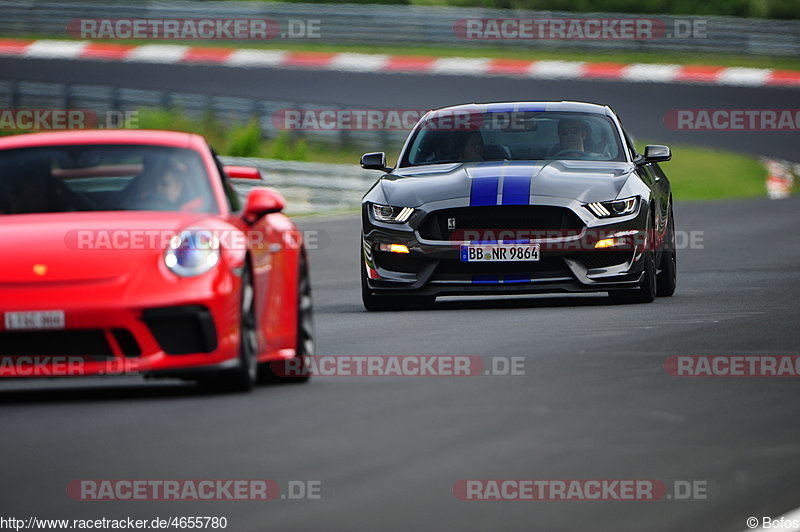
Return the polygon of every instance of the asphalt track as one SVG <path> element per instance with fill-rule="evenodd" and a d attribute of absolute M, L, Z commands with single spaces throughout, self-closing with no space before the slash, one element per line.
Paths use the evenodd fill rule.
<path fill-rule="evenodd" d="M 525 357 L 526 375 L 510 377 L 430 378 L 321 377 L 304 386 L 263 386 L 250 395 L 206 396 L 183 384 L 126 378 L 0 382 L 0 472 L 0 516 L 67 518 L 145 518 L 198 515 L 227 516 L 230 530 L 468 530 L 741 532 L 748 516 L 775 516 L 800 505 L 800 435 L 797 381 L 790 378 L 674 378 L 661 367 L 670 354 L 800 354 L 799 197 L 779 201 L 757 200 L 676 204 L 678 230 L 702 232 L 703 248 L 680 250 L 679 289 L 674 297 L 650 305 L 612 306 L 601 296 L 543 296 L 508 299 L 444 300 L 430 310 L 367 314 L 361 308 L 358 290 L 358 219 L 303 219 L 302 228 L 319 231 L 321 247 L 310 253 L 315 292 L 319 355 L 496 355 Z M 1 58 L 0 79 L 98 84 L 361 107 L 435 107 L 468 101 L 578 99 L 612 104 L 634 135 L 659 141 L 700 144 L 796 160 L 797 133 L 693 133 L 668 131 L 661 120 L 667 110 L 681 108 L 796 108 L 796 91 L 789 89 L 324 72 L 169 65 L 146 65 Z M 465 478 L 620 479 L 700 480 L 710 483 L 708 500 L 644 502 L 463 502 L 452 496 L 454 482 Z M 77 502 L 66 496 L 69 481 L 83 479 L 232 479 L 319 480 L 322 484 L 322 500 L 254 502 Z"/>
<path fill-rule="evenodd" d="M 287 107 L 301 103 L 385 109 L 428 109 L 469 102 L 537 100 L 579 100 L 608 104 L 616 110 L 631 134 L 649 141 L 701 145 L 797 161 L 797 132 L 695 131 L 673 131 L 664 124 L 664 116 L 673 109 L 797 109 L 798 89 L 770 87 L 744 87 L 604 81 L 544 80 L 447 75 L 358 73 L 315 70 L 268 68 L 248 69 L 217 66 L 141 64 L 72 60 L 0 58 L 0 79 L 106 85 L 120 87 L 179 91 L 222 96 L 235 96 L 286 101 Z"/>
<path fill-rule="evenodd" d="M 702 249 L 682 249 L 679 255 L 679 287 L 676 296 L 647 305 L 610 305 L 603 296 L 539 296 L 501 300 L 485 298 L 439 301 L 432 310 L 366 314 L 360 305 L 358 285 L 358 220 L 354 217 L 304 219 L 302 228 L 320 231 L 321 246 L 310 253 L 315 292 L 319 355 L 497 355 L 525 357 L 525 376 L 431 377 L 318 377 L 307 384 L 258 387 L 252 394 L 205 396 L 180 383 L 141 381 L 135 378 L 0 382 L 0 516 L 68 518 L 147 518 L 190 515 L 227 516 L 230 530 L 359 530 L 692 532 L 742 532 L 747 516 L 776 516 L 800 505 L 800 395 L 794 378 L 676 378 L 661 367 L 668 355 L 729 354 L 800 354 L 799 197 L 774 201 L 763 199 L 676 205 L 678 231 L 702 231 Z M 708 500 L 641 502 L 464 502 L 453 497 L 454 482 L 471 478 L 704 480 L 710 485 Z M 74 479 L 258 479 L 322 481 L 322 500 L 251 502 L 81 502 L 68 498 L 65 487 Z"/>

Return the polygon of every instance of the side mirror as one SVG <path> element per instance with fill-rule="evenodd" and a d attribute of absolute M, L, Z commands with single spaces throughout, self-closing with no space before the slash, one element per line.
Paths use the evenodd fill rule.
<path fill-rule="evenodd" d="M 243 215 L 244 220 L 249 224 L 253 224 L 265 215 L 280 212 L 285 208 L 285 200 L 279 192 L 262 186 L 251 190 L 247 197 Z"/>
<path fill-rule="evenodd" d="M 238 166 L 224 166 L 223 169 L 225 173 L 229 178 L 238 179 L 248 179 L 261 180 L 261 175 L 259 169 L 254 167 Z"/>
<path fill-rule="evenodd" d="M 360 163 L 362 168 L 370 170 L 379 170 L 388 172 L 393 169 L 386 167 L 386 157 L 384 152 L 375 152 L 371 153 L 367 153 L 362 156 Z"/>
<path fill-rule="evenodd" d="M 649 163 L 663 161 L 669 161 L 671 158 L 671 151 L 668 146 L 660 145 L 646 145 L 644 155 L 645 162 Z"/>

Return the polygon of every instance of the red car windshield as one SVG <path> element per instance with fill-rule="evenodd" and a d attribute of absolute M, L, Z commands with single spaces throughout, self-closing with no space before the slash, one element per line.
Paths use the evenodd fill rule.
<path fill-rule="evenodd" d="M 217 212 L 218 208 L 203 161 L 198 153 L 188 149 L 157 146 L 85 145 L 28 148 L 0 151 L 0 214 L 15 214 L 81 211 L 113 211 L 146 210 L 185 212 Z"/>

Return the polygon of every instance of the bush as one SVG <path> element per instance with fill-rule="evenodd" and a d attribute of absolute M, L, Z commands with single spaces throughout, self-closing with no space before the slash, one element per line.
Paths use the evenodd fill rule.
<path fill-rule="evenodd" d="M 270 147 L 266 151 L 265 157 L 270 158 L 284 160 L 290 160 L 305 161 L 308 157 L 308 146 L 305 139 L 293 139 L 287 131 L 282 131 L 272 142 Z"/>
<path fill-rule="evenodd" d="M 224 129 L 213 114 L 209 112 L 204 113 L 199 119 L 190 116 L 178 108 L 166 109 L 145 108 L 138 110 L 137 129 L 154 129 L 178 131 L 203 135 L 211 145 L 220 148 L 227 148 L 225 140 Z"/>
<path fill-rule="evenodd" d="M 232 156 L 247 157 L 256 157 L 261 154 L 262 140 L 260 127 L 257 120 L 251 120 L 247 125 L 231 127 L 230 140 L 226 150 L 227 154 Z"/>

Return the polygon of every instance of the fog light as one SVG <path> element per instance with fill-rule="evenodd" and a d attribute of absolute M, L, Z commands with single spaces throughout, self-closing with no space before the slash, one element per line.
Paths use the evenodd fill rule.
<path fill-rule="evenodd" d="M 410 252 L 407 246 L 402 244 L 390 244 L 380 243 L 379 246 L 379 250 L 384 252 L 399 253 L 404 253 L 406 254 Z"/>
<path fill-rule="evenodd" d="M 604 248 L 613 247 L 618 244 L 614 238 L 606 238 L 608 239 L 603 239 L 596 242 L 595 247 L 596 249 L 600 249 Z"/>

